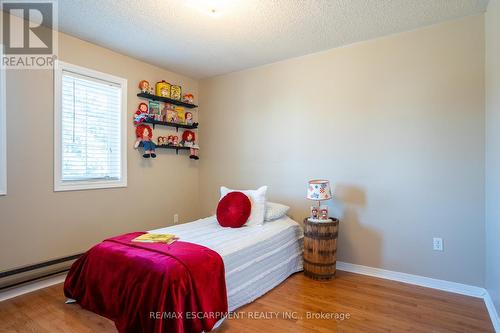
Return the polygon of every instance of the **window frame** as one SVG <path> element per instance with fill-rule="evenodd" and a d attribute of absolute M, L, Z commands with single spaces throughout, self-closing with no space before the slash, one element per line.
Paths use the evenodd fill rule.
<path fill-rule="evenodd" d="M 127 117 L 127 79 L 72 64 L 57 60 L 54 69 L 54 192 L 114 188 L 127 187 L 127 125 L 126 121 Z M 121 161 L 121 179 L 117 180 L 94 180 L 62 181 L 62 81 L 63 71 L 71 72 L 82 76 L 86 76 L 92 79 L 107 81 L 121 86 L 121 113 L 120 117 L 121 121 L 120 127 Z"/>
<path fill-rule="evenodd" d="M 6 71 L 0 63 L 0 196 L 4 196 L 7 195 L 7 137 L 6 130 L 7 132 L 6 119 Z M 0 43 L 0 60 L 3 59 L 4 51 L 4 45 Z"/>

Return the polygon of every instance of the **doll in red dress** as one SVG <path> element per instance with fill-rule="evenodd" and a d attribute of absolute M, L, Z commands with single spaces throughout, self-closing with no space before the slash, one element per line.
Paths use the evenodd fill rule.
<path fill-rule="evenodd" d="M 134 115 L 134 125 L 140 124 L 141 123 L 145 121 L 148 116 L 148 105 L 145 103 L 140 103 L 138 106 L 138 108 Z"/>

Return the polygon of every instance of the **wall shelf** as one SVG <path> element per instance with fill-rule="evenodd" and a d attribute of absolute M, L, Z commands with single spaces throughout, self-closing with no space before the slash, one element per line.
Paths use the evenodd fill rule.
<path fill-rule="evenodd" d="M 159 149 L 172 149 L 176 150 L 176 154 L 180 153 L 179 152 L 179 150 L 190 150 L 190 147 L 179 146 L 167 145 L 157 145 L 156 148 Z"/>
<path fill-rule="evenodd" d="M 187 103 L 169 98 L 158 96 L 152 94 L 140 92 L 137 96 L 144 99 L 162 102 L 184 107 L 189 109 L 193 109 L 199 107 L 194 104 Z M 142 123 L 147 124 L 151 124 L 154 130 L 156 125 L 175 127 L 178 133 L 179 128 L 188 129 L 198 129 L 198 123 L 194 123 L 191 125 L 155 120 L 146 116 Z M 179 150 L 186 150 L 188 151 L 192 148 L 188 147 L 169 145 L 156 145 L 156 149 L 166 149 L 175 150 L 177 155 L 179 154 Z M 138 146 L 143 147 L 142 143 Z"/>
<path fill-rule="evenodd" d="M 172 104 L 185 107 L 191 109 L 196 108 L 199 106 L 193 104 L 187 103 L 169 98 L 154 95 L 146 93 L 138 93 L 137 95 L 138 97 L 150 100 L 158 101 Z"/>
<path fill-rule="evenodd" d="M 158 121 L 156 120 L 151 119 L 147 119 L 142 122 L 144 123 L 151 124 L 153 125 L 153 129 L 155 129 L 155 125 L 160 125 L 164 126 L 175 127 L 177 132 L 179 128 L 190 129 L 197 129 L 198 127 L 198 123 L 193 123 L 192 125 L 182 124 L 171 122 Z"/>
<path fill-rule="evenodd" d="M 176 150 L 176 154 L 180 153 L 179 152 L 179 150 L 189 150 L 192 148 L 183 146 L 165 145 L 157 145 L 156 143 L 155 148 L 158 149 L 167 149 Z M 143 148 L 143 143 L 141 142 L 139 146 Z"/>

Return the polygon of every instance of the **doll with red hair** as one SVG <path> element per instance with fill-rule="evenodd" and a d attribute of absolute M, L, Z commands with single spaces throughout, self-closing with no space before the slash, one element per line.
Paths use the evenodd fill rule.
<path fill-rule="evenodd" d="M 199 146 L 195 143 L 196 136 L 194 132 L 189 130 L 187 130 L 183 132 L 182 136 L 182 140 L 181 142 L 182 146 L 186 147 L 190 147 L 190 158 L 193 159 L 197 160 L 199 159 L 198 154 Z"/>
<path fill-rule="evenodd" d="M 156 158 L 155 150 L 156 146 L 152 140 L 152 131 L 151 127 L 147 125 L 142 124 L 136 127 L 136 137 L 137 139 L 134 148 L 137 149 L 142 142 L 144 150 L 143 158 Z"/>
<path fill-rule="evenodd" d="M 141 80 L 138 86 L 142 93 L 149 93 L 150 89 L 150 83 L 146 80 Z"/>
<path fill-rule="evenodd" d="M 140 124 L 146 120 L 148 116 L 148 105 L 145 103 L 140 103 L 138 106 L 138 108 L 134 115 L 134 125 Z"/>

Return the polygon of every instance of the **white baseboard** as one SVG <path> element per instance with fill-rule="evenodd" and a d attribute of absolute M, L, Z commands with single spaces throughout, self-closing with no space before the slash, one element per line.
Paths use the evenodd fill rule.
<path fill-rule="evenodd" d="M 483 298 L 486 291 L 484 288 L 458 283 L 426 277 L 404 273 L 354 264 L 342 262 L 337 262 L 337 269 L 350 272 L 401 282 L 455 293 L 479 298 Z"/>
<path fill-rule="evenodd" d="M 411 284 L 469 296 L 480 298 L 484 300 L 486 306 L 496 332 L 500 332 L 500 322 L 498 314 L 491 298 L 489 294 L 485 288 L 437 279 L 393 271 L 377 268 L 337 261 L 337 269 L 354 273 Z"/>
<path fill-rule="evenodd" d="M 494 327 L 496 332 L 500 332 L 500 318 L 493 302 L 488 292 L 487 292 L 484 298 L 485 303 L 487 308 Z"/>
<path fill-rule="evenodd" d="M 60 283 L 64 282 L 66 277 L 67 273 L 63 273 L 36 281 L 28 283 L 15 287 L 0 292 L 0 302 L 9 299 L 44 288 Z"/>

